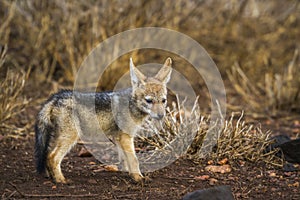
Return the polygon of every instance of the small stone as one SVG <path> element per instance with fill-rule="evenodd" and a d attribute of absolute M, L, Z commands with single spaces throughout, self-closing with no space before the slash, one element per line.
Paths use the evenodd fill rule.
<path fill-rule="evenodd" d="M 213 160 L 209 160 L 207 163 L 208 165 L 212 165 L 214 163 Z"/>
<path fill-rule="evenodd" d="M 45 185 L 52 184 L 52 181 L 44 181 L 43 184 Z"/>
<path fill-rule="evenodd" d="M 215 185 L 218 181 L 218 180 L 214 178 L 210 178 L 209 181 L 210 186 L 211 185 Z"/>
<path fill-rule="evenodd" d="M 97 184 L 97 181 L 94 179 L 90 179 L 89 178 L 88 183 L 93 184 Z"/>
<path fill-rule="evenodd" d="M 272 172 L 268 175 L 271 177 L 276 177 L 277 176 L 275 172 Z"/>

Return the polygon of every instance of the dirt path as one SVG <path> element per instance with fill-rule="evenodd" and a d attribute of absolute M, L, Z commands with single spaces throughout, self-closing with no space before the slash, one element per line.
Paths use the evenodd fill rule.
<path fill-rule="evenodd" d="M 299 184 L 299 172 L 284 172 L 277 169 L 268 169 L 263 163 L 255 164 L 244 162 L 230 163 L 232 170 L 231 172 L 222 174 L 209 172 L 204 169 L 207 164 L 204 160 L 202 165 L 197 165 L 186 159 L 180 159 L 164 169 L 148 174 L 152 180 L 144 185 L 135 184 L 126 173 L 106 171 L 93 157 L 79 157 L 77 154 L 82 147 L 78 144 L 65 159 L 63 163 L 63 170 L 66 176 L 74 182 L 68 185 L 54 184 L 48 179 L 39 176 L 35 173 L 33 156 L 33 136 L 28 136 L 21 139 L 8 139 L 2 138 L 0 145 L 0 150 L 1 154 L 0 161 L 0 194 L 2 199 L 22 199 L 26 198 L 47 199 L 85 199 L 89 198 L 96 199 L 181 199 L 183 195 L 194 190 L 206 188 L 217 185 L 230 185 L 236 199 L 242 199 L 246 198 L 255 199 L 300 199 Z"/>

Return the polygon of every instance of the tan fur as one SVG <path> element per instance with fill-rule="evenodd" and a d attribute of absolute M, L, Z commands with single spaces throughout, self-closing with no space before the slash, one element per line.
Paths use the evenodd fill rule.
<path fill-rule="evenodd" d="M 141 181 L 143 177 L 140 171 L 139 164 L 134 147 L 134 138 L 137 131 L 147 116 L 160 119 L 165 115 L 165 110 L 167 94 L 167 90 L 166 85 L 170 78 L 172 61 L 169 57 L 164 65 L 155 77 L 147 77 L 140 72 L 134 65 L 131 58 L 130 63 L 130 68 L 132 87 L 131 89 L 115 92 L 91 93 L 81 93 L 73 91 L 62 91 L 54 95 L 45 103 L 38 116 L 36 126 L 36 142 L 35 151 L 37 162 L 37 170 L 42 173 L 44 169 L 56 182 L 66 183 L 67 181 L 61 171 L 61 163 L 64 157 L 78 140 L 80 136 L 89 132 L 93 132 L 93 128 L 99 126 L 108 135 L 112 136 L 119 149 L 119 157 L 124 166 L 135 181 Z M 91 101 L 93 96 L 98 96 L 95 103 L 96 109 L 96 114 L 91 111 L 91 106 L 85 103 Z M 94 122 L 96 117 L 100 124 Z"/>

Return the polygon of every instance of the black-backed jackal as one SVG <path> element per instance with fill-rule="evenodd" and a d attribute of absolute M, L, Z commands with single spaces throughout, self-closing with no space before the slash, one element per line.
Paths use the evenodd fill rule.
<path fill-rule="evenodd" d="M 167 58 L 164 65 L 154 77 L 147 77 L 138 70 L 130 58 L 130 72 L 132 88 L 111 92 L 83 93 L 74 91 L 66 90 L 61 91 L 51 96 L 44 104 L 38 115 L 35 127 L 35 148 L 36 166 L 39 173 L 45 172 L 56 182 L 66 183 L 67 182 L 61 171 L 61 161 L 71 148 L 78 140 L 84 130 L 83 126 L 88 126 L 89 116 L 93 114 L 90 107 L 92 105 L 84 102 L 89 102 L 93 100 L 93 104 L 96 116 L 103 131 L 106 135 L 112 136 L 119 149 L 119 156 L 124 166 L 135 181 L 140 181 L 144 178 L 141 174 L 137 157 L 135 153 L 134 142 L 134 138 L 137 130 L 147 116 L 158 119 L 162 119 L 165 114 L 165 110 L 167 95 L 167 89 L 166 85 L 170 78 L 172 70 L 172 60 Z M 113 113 L 113 105 L 117 105 L 121 102 L 127 102 L 127 108 L 119 108 L 117 114 Z"/>

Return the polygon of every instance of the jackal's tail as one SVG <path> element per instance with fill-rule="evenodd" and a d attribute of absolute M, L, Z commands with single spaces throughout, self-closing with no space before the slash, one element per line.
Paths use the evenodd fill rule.
<path fill-rule="evenodd" d="M 46 169 L 46 165 L 48 153 L 50 139 L 52 134 L 53 134 L 54 128 L 50 120 L 51 109 L 51 105 L 49 102 L 48 105 L 46 103 L 38 115 L 37 120 L 35 126 L 35 152 L 36 168 L 38 173 L 44 173 Z"/>

